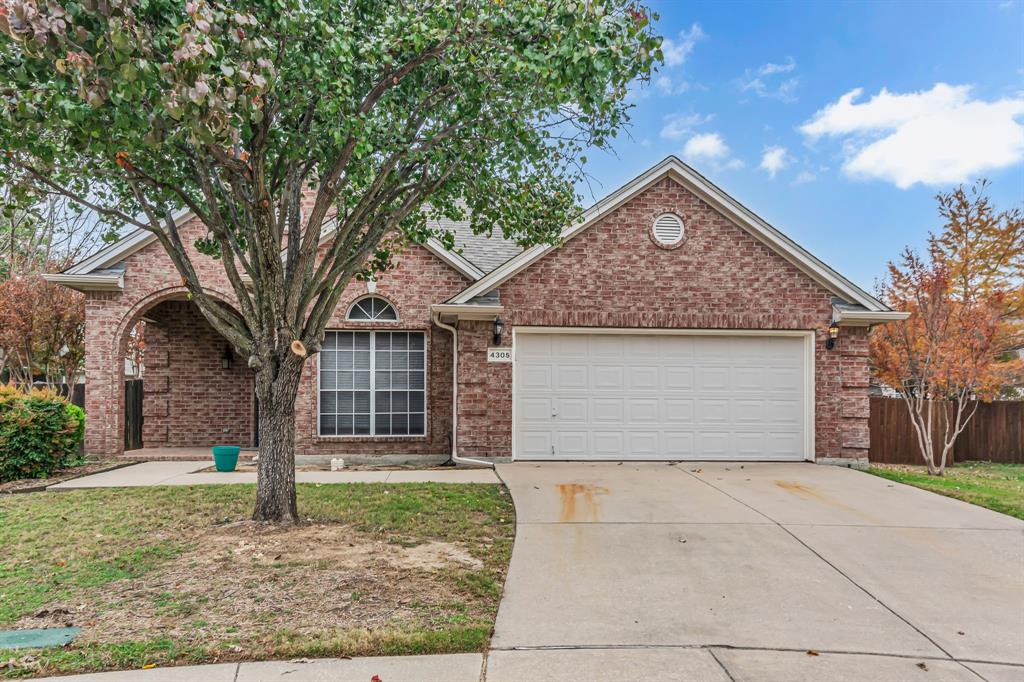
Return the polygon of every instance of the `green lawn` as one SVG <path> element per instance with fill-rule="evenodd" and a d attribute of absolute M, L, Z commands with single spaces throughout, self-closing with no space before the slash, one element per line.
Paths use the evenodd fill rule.
<path fill-rule="evenodd" d="M 0 628 L 80 626 L 82 634 L 69 648 L 0 651 L 0 673 L 10 678 L 229 660 L 482 651 L 490 634 L 510 556 L 515 514 L 506 489 L 498 485 L 387 484 L 301 485 L 298 504 L 305 523 L 293 529 L 268 528 L 247 522 L 254 499 L 253 485 L 117 489 L 11 495 L 0 498 Z"/>
<path fill-rule="evenodd" d="M 901 465 L 875 465 L 870 468 L 870 473 L 988 508 L 1024 520 L 1024 465 L 987 463 L 983 462 L 968 462 L 946 469 L 944 476 L 929 476 L 924 466 L 916 467 Z"/>

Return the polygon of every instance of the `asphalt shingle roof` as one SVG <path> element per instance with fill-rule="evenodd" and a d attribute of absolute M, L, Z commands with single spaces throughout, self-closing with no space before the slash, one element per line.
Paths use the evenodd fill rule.
<path fill-rule="evenodd" d="M 457 221 L 442 219 L 437 222 L 437 227 L 454 233 L 456 247 L 461 250 L 463 257 L 486 274 L 521 252 L 523 248 L 513 241 L 505 239 L 500 228 L 496 228 L 491 236 L 474 234 L 471 230 L 469 220 Z"/>

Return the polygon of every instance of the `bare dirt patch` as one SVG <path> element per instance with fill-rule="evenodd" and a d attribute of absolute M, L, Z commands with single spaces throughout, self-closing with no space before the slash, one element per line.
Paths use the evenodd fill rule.
<path fill-rule="evenodd" d="M 226 524 L 196 538 L 194 548 L 162 568 L 137 579 L 115 581 L 82 596 L 73 603 L 56 603 L 15 623 L 18 628 L 77 625 L 83 627 L 81 643 L 106 643 L 160 636 L 186 638 L 201 635 L 208 640 L 245 638 L 247 632 L 285 629 L 298 634 L 328 629 L 371 628 L 400 623 L 421 626 L 457 605 L 463 616 L 485 615 L 484 609 L 477 610 L 442 573 L 479 570 L 484 564 L 456 543 L 434 541 L 407 548 L 369 537 L 342 525 L 312 524 L 291 528 L 270 528 L 249 522 Z"/>

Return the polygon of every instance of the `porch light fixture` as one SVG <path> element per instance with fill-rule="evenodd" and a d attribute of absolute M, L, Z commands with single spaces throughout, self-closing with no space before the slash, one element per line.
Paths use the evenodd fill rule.
<path fill-rule="evenodd" d="M 500 345 L 501 343 L 504 324 L 500 317 L 496 317 L 494 321 L 493 341 L 495 345 Z"/>
<path fill-rule="evenodd" d="M 834 348 L 836 340 L 839 334 L 839 324 L 833 319 L 830 323 L 827 332 L 827 337 L 825 347 L 830 350 Z"/>
<path fill-rule="evenodd" d="M 225 345 L 224 350 L 221 356 L 221 367 L 224 369 L 230 369 L 232 365 L 233 359 L 233 353 L 231 348 L 229 345 Z"/>

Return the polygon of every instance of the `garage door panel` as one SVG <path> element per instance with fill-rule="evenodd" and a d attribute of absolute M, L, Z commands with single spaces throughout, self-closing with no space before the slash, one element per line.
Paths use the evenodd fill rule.
<path fill-rule="evenodd" d="M 660 368 L 656 366 L 632 366 L 627 374 L 627 387 L 632 390 L 637 391 L 657 391 L 659 388 L 659 380 Z"/>
<path fill-rule="evenodd" d="M 737 391 L 761 391 L 765 389 L 768 383 L 766 379 L 766 367 L 739 366 L 734 368 L 733 373 L 733 384 L 732 388 Z"/>
<path fill-rule="evenodd" d="M 786 424 L 799 425 L 803 419 L 803 405 L 801 401 L 797 400 L 788 400 L 774 399 L 765 401 L 765 420 L 770 423 L 777 424 Z"/>
<path fill-rule="evenodd" d="M 625 400 L 622 398 L 593 398 L 591 401 L 591 409 L 593 417 L 593 422 L 597 425 L 607 425 L 612 424 L 620 426 L 624 424 L 625 406 L 624 408 Z"/>
<path fill-rule="evenodd" d="M 631 459 L 654 459 L 658 457 L 660 452 L 659 445 L 658 431 L 628 431 L 627 436 L 628 447 L 625 454 Z"/>
<path fill-rule="evenodd" d="M 550 430 L 539 430 L 521 429 L 517 441 L 517 447 L 519 456 L 525 459 L 552 458 L 552 450 L 552 434 Z"/>
<path fill-rule="evenodd" d="M 777 393 L 790 393 L 801 390 L 803 382 L 803 373 L 800 367 L 775 367 L 768 370 L 768 383 L 771 391 Z"/>
<path fill-rule="evenodd" d="M 725 424 L 729 422 L 732 412 L 730 408 L 730 400 L 725 398 L 705 398 L 697 401 L 697 422 L 704 424 Z"/>
<path fill-rule="evenodd" d="M 664 389 L 668 391 L 693 391 L 695 384 L 695 369 L 690 366 L 682 366 L 670 365 L 664 368 L 663 373 Z"/>
<path fill-rule="evenodd" d="M 761 399 L 745 399 L 740 398 L 732 400 L 732 422 L 734 425 L 755 424 L 760 424 L 764 422 L 765 405 L 765 401 Z"/>
<path fill-rule="evenodd" d="M 578 423 L 586 423 L 588 420 L 588 410 L 589 400 L 586 398 L 560 398 L 555 405 L 557 419 L 561 422 Z"/>
<path fill-rule="evenodd" d="M 755 458 L 765 451 L 765 433 L 762 431 L 754 431 L 750 432 L 733 432 L 733 445 L 732 450 L 736 453 L 737 457 L 746 459 Z"/>
<path fill-rule="evenodd" d="M 608 366 L 600 365 L 591 366 L 592 385 L 595 390 L 622 390 L 624 379 L 625 374 L 623 365 L 612 365 Z"/>
<path fill-rule="evenodd" d="M 519 389 L 525 392 L 536 390 L 550 391 L 552 383 L 552 373 L 550 365 L 528 365 L 524 362 L 519 373 L 518 377 L 520 384 Z"/>
<path fill-rule="evenodd" d="M 695 438 L 694 432 L 674 431 L 665 431 L 663 434 L 663 440 L 662 444 L 664 454 L 670 459 L 693 459 L 695 454 L 694 446 Z"/>
<path fill-rule="evenodd" d="M 586 458 L 589 454 L 588 442 L 589 444 L 588 431 L 582 430 L 578 431 L 561 431 L 557 433 L 556 451 L 562 457 L 569 459 L 581 459 Z"/>
<path fill-rule="evenodd" d="M 697 459 L 712 459 L 723 458 L 727 456 L 729 452 L 730 442 L 730 433 L 727 431 L 699 431 L 696 437 L 697 450 L 695 454 Z"/>
<path fill-rule="evenodd" d="M 661 422 L 658 398 L 629 398 L 628 403 L 627 412 L 629 417 L 628 424 L 657 424 Z"/>
<path fill-rule="evenodd" d="M 550 424 L 551 420 L 553 404 L 553 400 L 549 398 L 542 398 L 520 398 L 518 407 L 519 413 L 518 417 L 524 423 L 535 423 Z"/>
<path fill-rule="evenodd" d="M 660 334 L 589 334 L 584 332 L 560 334 L 517 334 L 514 365 L 515 411 L 515 457 L 526 459 L 628 459 L 803 460 L 809 439 L 807 380 L 805 337 Z"/>
<path fill-rule="evenodd" d="M 553 386 L 556 390 L 585 390 L 589 387 L 588 374 L 589 376 L 588 366 L 584 364 L 561 364 L 555 366 Z"/>
<path fill-rule="evenodd" d="M 697 390 L 703 392 L 723 392 L 728 391 L 731 387 L 730 380 L 731 382 L 730 372 L 728 367 L 702 366 L 697 368 Z"/>
<path fill-rule="evenodd" d="M 625 450 L 624 432 L 620 431 L 611 431 L 595 430 L 592 434 L 592 450 L 596 458 L 622 458 L 622 454 Z"/>
<path fill-rule="evenodd" d="M 665 398 L 663 401 L 663 420 L 665 424 L 693 423 L 695 414 L 695 400 L 688 398 Z"/>

